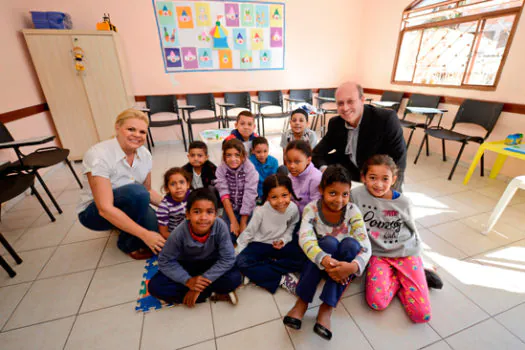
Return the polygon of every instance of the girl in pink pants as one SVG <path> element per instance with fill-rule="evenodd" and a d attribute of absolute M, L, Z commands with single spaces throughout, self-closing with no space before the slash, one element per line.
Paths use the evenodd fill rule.
<path fill-rule="evenodd" d="M 352 202 L 356 204 L 362 213 L 372 247 L 372 254 L 366 275 L 366 297 L 368 305 L 375 310 L 384 310 L 397 294 L 411 320 L 416 323 L 424 323 L 431 320 L 431 309 L 428 288 L 422 261 L 420 254 L 422 242 L 417 231 L 411 211 L 411 204 L 408 198 L 390 187 L 396 182 L 397 167 L 391 157 L 384 155 L 375 155 L 364 164 L 361 177 L 364 186 L 356 188 L 351 191 Z"/>

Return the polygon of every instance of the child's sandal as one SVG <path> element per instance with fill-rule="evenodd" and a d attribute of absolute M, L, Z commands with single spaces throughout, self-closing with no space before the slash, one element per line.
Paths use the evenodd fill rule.
<path fill-rule="evenodd" d="M 283 322 L 287 327 L 298 330 L 300 329 L 302 325 L 302 321 L 299 319 L 288 316 L 286 316 L 283 318 Z"/>
<path fill-rule="evenodd" d="M 331 340 L 332 336 L 332 332 L 325 327 L 318 323 L 316 323 L 313 328 L 314 332 L 324 339 L 329 340 Z"/>

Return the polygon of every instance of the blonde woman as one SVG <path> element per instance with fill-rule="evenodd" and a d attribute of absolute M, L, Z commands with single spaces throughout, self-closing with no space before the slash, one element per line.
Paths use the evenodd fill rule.
<path fill-rule="evenodd" d="M 148 129 L 148 118 L 144 113 L 133 109 L 127 109 L 118 116 L 115 123 L 116 137 L 99 143 L 91 147 L 83 157 L 83 174 L 89 185 L 84 188 L 77 211 L 81 224 L 92 230 L 99 231 L 117 228 L 120 232 L 117 245 L 119 249 L 135 259 L 146 259 L 160 252 L 166 240 L 159 234 L 155 211 L 150 207 L 150 203 L 158 205 L 162 199 L 160 195 L 151 188 L 152 155 L 144 146 Z"/>

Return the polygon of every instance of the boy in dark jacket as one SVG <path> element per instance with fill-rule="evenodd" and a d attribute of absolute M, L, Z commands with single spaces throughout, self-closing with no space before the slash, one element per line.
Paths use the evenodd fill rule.
<path fill-rule="evenodd" d="M 208 150 L 206 144 L 201 141 L 194 141 L 189 144 L 188 158 L 189 162 L 183 166 L 183 169 L 193 176 L 191 186 L 194 190 L 203 187 L 207 188 L 213 185 L 216 178 L 215 174 L 217 166 L 208 160 Z"/>

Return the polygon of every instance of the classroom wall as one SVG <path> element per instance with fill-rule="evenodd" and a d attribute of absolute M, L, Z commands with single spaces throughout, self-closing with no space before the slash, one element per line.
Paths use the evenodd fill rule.
<path fill-rule="evenodd" d="M 391 74 L 394 62 L 402 12 L 409 4 L 411 0 L 367 0 L 363 12 L 362 32 L 363 38 L 361 42 L 358 64 L 360 68 L 359 79 L 365 87 L 390 90 L 478 99 L 525 104 L 525 94 L 523 94 L 523 82 L 525 77 L 522 64 L 525 60 L 525 16 L 521 16 L 497 89 L 493 91 L 486 91 L 452 88 L 412 86 L 391 83 Z M 488 141 L 504 139 L 508 134 L 518 132 L 525 132 L 525 115 L 502 113 L 498 122 Z M 525 174 L 525 167 L 524 162 L 509 158 L 501 172 L 508 176 L 516 176 Z M 444 118 L 445 125 L 450 126 L 459 106 L 442 104 L 438 107 L 450 110 Z M 462 158 L 468 165 L 478 149 L 478 144 L 472 143 L 465 149 Z M 452 157 L 448 163 L 452 168 L 452 162 L 459 150 L 460 143 L 448 142 L 447 147 L 447 154 Z M 410 147 L 417 149 L 421 142 L 423 134 L 422 130 L 417 130 L 414 135 Z M 441 153 L 441 142 L 435 139 L 431 143 L 431 151 Z M 490 169 L 495 159 L 495 155 L 489 152 L 486 156 L 486 167 Z M 465 132 L 480 132 L 475 128 L 464 128 Z M 408 135 L 407 129 L 404 135 Z"/>
<path fill-rule="evenodd" d="M 165 74 L 152 2 L 148 0 L 136 1 L 130 6 L 116 0 L 95 0 L 89 1 L 73 0 L 66 2 L 62 0 L 21 0 L 1 3 L 4 10 L 0 12 L 0 26 L 2 38 L 11 53 L 0 58 L 0 67 L 5 67 L 3 73 L 13 84 L 0 86 L 0 113 L 41 103 L 45 101 L 30 61 L 26 47 L 19 29 L 31 28 L 29 10 L 57 10 L 69 13 L 72 17 L 74 29 L 94 29 L 96 22 L 101 20 L 103 13 L 109 12 L 112 21 L 117 27 L 122 38 L 130 70 L 135 95 L 258 90 L 312 87 L 332 87 L 347 79 L 356 78 L 358 53 L 348 47 L 359 47 L 361 37 L 354 33 L 359 32 L 363 2 L 359 0 L 333 0 L 329 2 L 319 2 L 296 0 L 286 1 L 285 71 L 273 71 L 189 73 Z M 46 117 L 32 118 L 36 127 L 28 129 L 8 126 L 17 137 L 28 137 L 41 130 L 50 128 Z M 167 140 L 179 137 L 177 130 L 165 128 L 153 130 L 155 139 Z"/>

